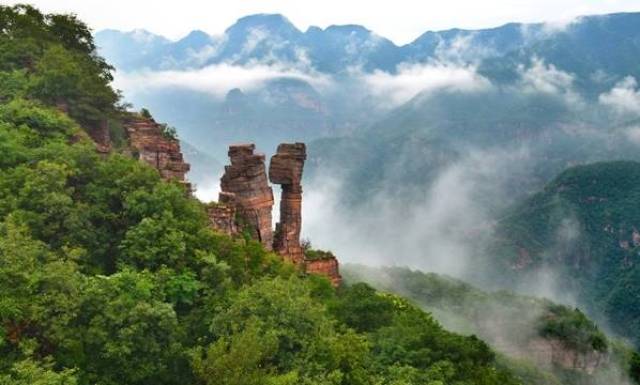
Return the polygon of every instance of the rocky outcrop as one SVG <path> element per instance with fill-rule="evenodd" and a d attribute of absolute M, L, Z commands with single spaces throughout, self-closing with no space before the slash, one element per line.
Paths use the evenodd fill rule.
<path fill-rule="evenodd" d="M 238 215 L 245 223 L 240 223 L 241 227 L 247 227 L 254 238 L 262 243 L 267 250 L 272 250 L 273 241 L 272 222 L 273 192 L 268 183 L 265 165 L 265 156 L 255 152 L 255 144 L 241 144 L 229 146 L 230 165 L 225 166 L 225 172 L 221 179 L 221 192 L 234 194 L 236 208 Z"/>
<path fill-rule="evenodd" d="M 305 269 L 306 273 L 311 274 L 321 275 L 327 277 L 331 282 L 334 287 L 339 286 L 342 280 L 339 271 L 339 264 L 338 260 L 334 256 L 330 256 L 325 258 L 312 260 L 308 259 L 304 261 Z"/>
<path fill-rule="evenodd" d="M 236 209 L 235 194 L 231 193 L 221 192 L 219 195 L 219 201 L 212 203 L 207 206 L 207 210 L 212 228 L 220 232 L 231 236 L 238 233 L 236 222 Z"/>
<path fill-rule="evenodd" d="M 275 155 L 271 159 L 269 170 L 269 178 L 271 182 L 282 186 L 282 192 L 280 204 L 280 221 L 276 224 L 276 228 L 273 249 L 286 259 L 296 264 L 302 264 L 304 260 L 304 253 L 300 243 L 300 236 L 302 221 L 301 215 L 302 207 L 302 192 L 301 181 L 306 154 L 306 147 L 304 143 L 296 143 L 294 144 L 280 144 Z"/>
<path fill-rule="evenodd" d="M 267 250 L 274 250 L 286 260 L 299 266 L 308 273 L 326 276 L 335 287 L 341 283 L 338 261 L 331 253 L 312 251 L 313 255 L 306 255 L 300 241 L 302 222 L 302 191 L 301 182 L 306 154 L 305 143 L 279 144 L 276 154 L 271 158 L 268 180 L 265 165 L 265 156 L 255 152 L 255 144 L 244 144 L 232 145 L 229 149 L 230 165 L 225 166 L 225 172 L 221 179 L 221 191 L 218 202 L 210 204 L 207 208 L 211 225 L 216 231 L 230 235 L 237 235 L 241 229 L 248 229 L 255 240 L 260 241 Z M 280 219 L 276 226 L 275 235 L 272 230 L 272 209 L 274 202 L 272 189 L 269 185 L 269 181 L 282 186 L 282 193 L 280 207 Z"/>
<path fill-rule="evenodd" d="M 129 139 L 129 143 L 138 159 L 148 164 L 157 169 L 162 177 L 166 180 L 175 180 L 184 184 L 190 192 L 190 186 L 186 180 L 186 174 L 189 170 L 190 166 L 184 159 L 180 149 L 180 144 L 178 140 L 165 134 L 163 127 L 151 118 L 147 118 L 135 116 L 125 122 L 124 127 Z"/>
<path fill-rule="evenodd" d="M 110 152 L 112 148 L 111 142 L 111 138 L 108 123 L 106 119 L 100 122 L 97 126 L 92 128 L 88 130 L 90 136 L 96 144 L 96 150 L 100 153 L 105 154 Z"/>
<path fill-rule="evenodd" d="M 608 362 L 608 354 L 605 352 L 601 352 L 594 350 L 583 352 L 569 348 L 561 340 L 554 339 L 541 338 L 535 338 L 529 341 L 528 347 L 522 358 L 527 358 L 531 359 L 539 365 L 545 367 L 549 367 L 558 366 L 567 369 L 581 371 L 592 375 L 596 369 Z"/>

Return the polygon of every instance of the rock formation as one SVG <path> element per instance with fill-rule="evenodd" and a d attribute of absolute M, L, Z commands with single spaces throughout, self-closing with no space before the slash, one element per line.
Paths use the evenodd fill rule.
<path fill-rule="evenodd" d="M 339 286 L 342 280 L 342 278 L 339 273 L 339 262 L 335 256 L 330 256 L 321 259 L 305 260 L 305 269 L 306 273 L 311 274 L 321 275 L 327 277 L 331 282 L 334 287 Z"/>
<path fill-rule="evenodd" d="M 326 276 L 335 287 L 341 283 L 338 260 L 330 253 L 315 251 L 309 256 L 305 256 L 305 251 L 300 242 L 302 218 L 302 191 L 301 182 L 307 147 L 303 143 L 279 144 L 276 154 L 271 158 L 268 181 L 265 165 L 265 156 L 254 152 L 255 144 L 244 144 L 232 145 L 229 149 L 230 165 L 225 166 L 225 172 L 221 179 L 221 190 L 219 202 L 210 204 L 207 209 L 212 228 L 227 235 L 237 235 L 242 228 L 249 228 L 254 239 L 259 240 L 267 250 L 274 250 L 286 260 L 302 267 L 307 273 Z M 280 221 L 276 225 L 275 236 L 272 230 L 272 209 L 274 201 L 272 189 L 269 185 L 269 181 L 282 186 L 282 195 L 280 205 Z"/>
<path fill-rule="evenodd" d="M 235 194 L 224 192 L 219 193 L 219 201 L 216 203 L 211 203 L 207 208 L 208 215 L 211 223 L 212 228 L 222 233 L 229 235 L 236 235 L 238 231 L 236 223 L 236 209 Z"/>
<path fill-rule="evenodd" d="M 230 165 L 225 166 L 225 172 L 221 179 L 221 192 L 234 194 L 236 208 L 238 215 L 245 223 L 240 223 L 241 227 L 247 226 L 253 237 L 262 243 L 267 250 L 272 250 L 273 241 L 272 226 L 272 208 L 274 203 L 272 190 L 268 183 L 265 165 L 265 155 L 254 152 L 255 144 L 241 144 L 229 146 Z"/>
<path fill-rule="evenodd" d="M 146 118 L 134 116 L 125 123 L 124 127 L 129 139 L 129 143 L 136 153 L 139 160 L 147 163 L 158 170 L 161 176 L 167 180 L 176 180 L 184 184 L 190 192 L 190 186 L 186 181 L 185 175 L 190 170 L 190 165 L 185 162 L 180 149 L 180 145 L 178 140 L 167 136 L 164 132 L 163 127 L 151 118 Z"/>
<path fill-rule="evenodd" d="M 97 126 L 92 128 L 88 130 L 90 136 L 96 144 L 96 148 L 99 153 L 105 154 L 110 152 L 112 148 L 109 128 L 107 119 L 100 122 Z"/>
<path fill-rule="evenodd" d="M 301 181 L 304 163 L 306 159 L 306 147 L 304 143 L 297 143 L 293 144 L 280 144 L 275 155 L 271 159 L 269 170 L 269 178 L 271 182 L 282 186 L 282 194 L 280 204 L 280 221 L 276 225 L 276 229 L 273 246 L 274 250 L 286 259 L 296 264 L 301 264 L 304 260 L 304 253 L 300 243 L 302 199 L 302 192 Z"/>
<path fill-rule="evenodd" d="M 600 367 L 609 361 L 609 355 L 605 352 L 599 352 L 594 350 L 584 351 L 579 351 L 569 347 L 563 342 L 559 340 L 542 338 L 538 337 L 530 340 L 525 352 L 512 352 L 513 356 L 531 360 L 538 365 L 548 368 L 556 367 L 560 367 L 564 369 L 580 371 L 588 374 L 592 374 Z"/>

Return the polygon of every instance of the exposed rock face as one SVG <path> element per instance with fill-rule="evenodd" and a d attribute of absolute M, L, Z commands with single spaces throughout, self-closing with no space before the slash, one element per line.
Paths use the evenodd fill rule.
<path fill-rule="evenodd" d="M 304 268 L 307 273 L 327 276 L 334 286 L 338 286 L 341 281 L 338 261 L 332 254 L 315 251 L 312 259 L 306 258 L 304 250 L 300 243 L 302 198 L 301 180 L 306 156 L 306 147 L 304 143 L 280 144 L 276 154 L 271 158 L 268 181 L 265 166 L 265 156 L 254 152 L 255 144 L 244 144 L 232 145 L 229 149 L 230 165 L 225 166 L 225 172 L 221 180 L 221 191 L 218 203 L 211 204 L 207 209 L 212 228 L 227 235 L 236 235 L 241 227 L 248 226 L 254 239 L 259 240 L 267 250 L 274 250 L 286 260 Z M 282 194 L 280 208 L 280 221 L 276 225 L 275 237 L 272 230 L 272 209 L 274 201 L 272 189 L 269 185 L 269 181 L 282 186 Z"/>
<path fill-rule="evenodd" d="M 96 144 L 96 148 L 99 153 L 108 153 L 112 150 L 110 133 L 107 120 L 104 120 L 99 123 L 97 127 L 91 128 L 88 132 L 90 136 Z"/>
<path fill-rule="evenodd" d="M 342 280 L 342 278 L 339 273 L 339 263 L 336 257 L 331 257 L 327 258 L 313 260 L 306 260 L 305 263 L 306 272 L 309 274 L 314 274 L 326 276 L 331 282 L 334 287 L 339 286 Z"/>
<path fill-rule="evenodd" d="M 166 137 L 161 126 L 152 119 L 148 118 L 134 117 L 125 123 L 125 129 L 129 138 L 130 145 L 137 151 L 139 160 L 147 163 L 158 170 L 162 177 L 167 180 L 176 180 L 185 184 L 190 192 L 190 186 L 186 181 L 186 173 L 190 170 L 190 165 L 185 162 L 180 149 L 180 145 L 177 139 Z"/>
<path fill-rule="evenodd" d="M 273 193 L 267 179 L 265 164 L 265 155 L 254 152 L 255 148 L 254 144 L 231 145 L 228 153 L 232 164 L 225 166 L 225 172 L 221 179 L 221 192 L 235 194 L 235 206 L 240 217 L 245 220 L 254 238 L 262 243 L 267 250 L 272 250 L 273 241 L 272 222 Z"/>
<path fill-rule="evenodd" d="M 282 186 L 282 193 L 280 205 L 280 220 L 277 224 L 273 247 L 276 251 L 286 259 L 296 264 L 304 263 L 304 253 L 300 243 L 302 199 L 302 192 L 301 181 L 304 163 L 306 159 L 306 147 L 304 143 L 296 143 L 294 144 L 280 144 L 275 155 L 271 159 L 269 170 L 269 178 L 271 182 Z"/>
<path fill-rule="evenodd" d="M 221 192 L 219 195 L 219 202 L 210 205 L 207 209 L 212 228 L 218 231 L 231 236 L 238 233 L 236 222 L 236 209 L 235 194 L 231 193 Z"/>
<path fill-rule="evenodd" d="M 575 370 L 584 372 L 592 375 L 595 370 L 608 361 L 608 353 L 600 352 L 594 350 L 585 352 L 580 352 L 574 349 L 567 348 L 563 342 L 555 339 L 535 338 L 530 341 L 528 347 L 526 356 L 533 359 L 537 364 L 547 367 L 551 367 L 555 365 L 567 369 Z"/>

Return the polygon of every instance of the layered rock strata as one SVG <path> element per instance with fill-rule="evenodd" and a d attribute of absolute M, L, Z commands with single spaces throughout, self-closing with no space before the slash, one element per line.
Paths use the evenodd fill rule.
<path fill-rule="evenodd" d="M 186 180 L 186 174 L 190 169 L 190 165 L 184 160 L 179 141 L 166 135 L 161 125 L 157 123 L 151 118 L 133 117 L 125 123 L 124 127 L 129 139 L 129 143 L 136 153 L 139 160 L 148 164 L 157 169 L 161 176 L 166 180 L 175 180 L 184 184 L 190 192 L 191 187 Z"/>
<path fill-rule="evenodd" d="M 255 144 L 239 144 L 230 146 L 229 151 L 230 165 L 225 166 L 225 172 L 221 179 L 221 192 L 234 194 L 236 208 L 238 215 L 245 223 L 239 223 L 241 228 L 246 228 L 250 231 L 253 238 L 259 241 L 268 250 L 272 250 L 273 241 L 272 222 L 273 192 L 268 183 L 265 165 L 265 155 L 255 152 Z"/>
<path fill-rule="evenodd" d="M 331 282 L 334 287 L 339 286 L 342 280 L 342 278 L 339 272 L 339 263 L 336 257 L 330 257 L 326 258 L 313 260 L 304 260 L 305 269 L 306 273 L 311 274 L 321 275 L 327 277 Z"/>
<path fill-rule="evenodd" d="M 338 260 L 329 253 L 314 252 L 313 258 L 307 258 L 300 242 L 302 219 L 302 191 L 301 182 L 306 154 L 305 143 L 279 144 L 276 154 L 271 159 L 267 178 L 264 154 L 255 153 L 255 144 L 244 144 L 232 145 L 229 149 L 230 165 L 225 166 L 225 172 L 221 179 L 221 190 L 219 202 L 208 205 L 208 212 L 212 228 L 227 235 L 236 235 L 243 229 L 248 229 L 254 239 L 259 240 L 267 250 L 274 250 L 284 259 L 302 267 L 307 273 L 326 276 L 335 287 L 341 283 Z M 272 210 L 274 202 L 272 189 L 268 181 L 282 186 L 282 193 L 280 207 L 280 219 L 276 226 L 275 235 L 272 230 Z"/>
<path fill-rule="evenodd" d="M 231 193 L 221 192 L 219 195 L 219 202 L 210 204 L 207 208 L 208 214 L 212 228 L 220 232 L 231 236 L 238 233 L 236 222 L 236 211 L 235 194 Z"/>
<path fill-rule="evenodd" d="M 273 249 L 286 259 L 296 264 L 302 264 L 304 260 L 304 252 L 300 244 L 300 236 L 302 221 L 301 215 L 302 205 L 302 192 L 301 181 L 304 164 L 306 157 L 306 147 L 304 143 L 296 143 L 294 144 L 280 144 L 275 155 L 271 159 L 269 170 L 269 178 L 271 182 L 282 186 L 282 192 L 280 204 L 280 220 L 276 225 Z"/>

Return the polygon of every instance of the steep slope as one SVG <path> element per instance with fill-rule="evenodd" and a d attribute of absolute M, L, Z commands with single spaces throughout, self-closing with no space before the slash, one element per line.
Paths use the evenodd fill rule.
<path fill-rule="evenodd" d="M 531 277 L 543 270 L 555 272 L 558 288 L 574 294 L 588 306 L 588 310 L 606 320 L 617 333 L 632 339 L 637 345 L 640 316 L 638 310 L 638 247 L 640 243 L 640 214 L 636 203 L 640 194 L 640 164 L 635 162 L 608 162 L 575 167 L 563 172 L 540 192 L 516 206 L 500 221 L 496 231 L 497 242 L 489 253 L 496 256 L 491 260 L 501 266 L 505 276 L 513 282 Z"/>
<path fill-rule="evenodd" d="M 500 366 L 493 351 L 480 339 L 448 332 L 427 313 L 397 296 L 347 288 L 336 291 L 325 278 L 308 277 L 249 237 L 231 237 L 212 231 L 203 204 L 191 197 L 179 182 L 187 168 L 172 129 L 155 122 L 147 110 L 131 114 L 118 107 L 116 94 L 109 86 L 110 68 L 96 55 L 88 28 L 72 15 L 44 15 L 34 8 L 22 5 L 0 8 L 0 43 L 4 53 L 20 54 L 0 56 L 0 82 L 11 81 L 0 99 L 0 369 L 0 384 L 80 384 L 129 385 L 160 384 L 253 385 L 268 384 L 405 384 L 444 383 L 488 385 L 521 384 L 509 370 Z M 113 146 L 99 153 L 90 135 L 96 118 L 106 119 L 108 131 L 129 133 L 130 146 Z M 292 186 L 286 169 L 292 149 L 285 146 L 271 178 L 300 194 L 299 185 Z M 44 95 L 29 87 L 39 83 L 60 85 Z M 76 85 L 93 84 L 75 100 Z M 24 62 L 34 66 L 35 71 L 24 71 Z M 57 61 L 46 63 L 53 49 Z"/>
<path fill-rule="evenodd" d="M 381 290 L 392 292 L 407 297 L 429 312 L 447 327 L 462 333 L 472 333 L 487 341 L 495 349 L 506 357 L 505 364 L 521 376 L 526 383 L 552 384 L 597 384 L 606 381 L 618 382 L 624 379 L 627 362 L 631 349 L 620 342 L 606 337 L 593 322 L 578 310 L 555 304 L 548 300 L 516 295 L 509 292 L 485 292 L 461 281 L 444 276 L 397 267 L 375 268 L 359 265 L 345 265 L 342 270 L 346 282 L 353 285 L 357 282 L 366 282 Z M 526 370 L 530 365 L 536 370 Z"/>

